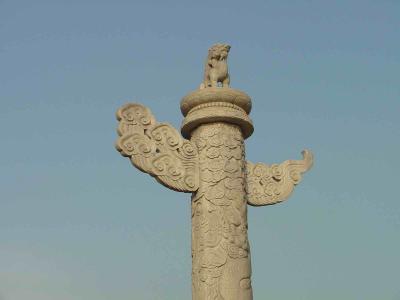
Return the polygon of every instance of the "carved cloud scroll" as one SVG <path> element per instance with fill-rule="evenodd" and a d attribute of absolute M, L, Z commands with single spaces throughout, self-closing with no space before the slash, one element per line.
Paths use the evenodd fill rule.
<path fill-rule="evenodd" d="M 289 197 L 295 187 L 301 180 L 303 173 L 310 169 L 313 163 L 313 156 L 311 152 L 307 150 L 302 151 L 303 156 L 303 160 L 288 160 L 280 164 L 275 164 L 269 165 L 261 163 L 254 164 L 248 161 L 246 163 L 247 176 L 246 187 L 247 190 L 248 204 L 254 206 L 260 206 L 276 204 L 285 200 Z"/>
<path fill-rule="evenodd" d="M 157 122 L 149 109 L 141 104 L 130 103 L 121 107 L 117 112 L 117 118 L 119 122 L 118 131 L 119 137 L 116 144 L 117 149 L 124 157 L 129 157 L 133 165 L 142 171 L 151 175 L 159 182 L 170 189 L 183 192 L 193 192 L 197 190 L 199 185 L 198 170 L 198 155 L 196 147 L 188 140 L 184 139 L 170 124 Z"/>

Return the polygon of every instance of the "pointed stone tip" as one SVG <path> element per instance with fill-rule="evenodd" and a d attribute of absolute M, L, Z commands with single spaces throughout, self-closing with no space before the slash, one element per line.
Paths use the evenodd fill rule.
<path fill-rule="evenodd" d="M 302 152 L 303 158 L 306 163 L 306 170 L 310 170 L 313 165 L 314 161 L 314 157 L 313 153 L 309 150 L 308 149 L 304 149 Z"/>

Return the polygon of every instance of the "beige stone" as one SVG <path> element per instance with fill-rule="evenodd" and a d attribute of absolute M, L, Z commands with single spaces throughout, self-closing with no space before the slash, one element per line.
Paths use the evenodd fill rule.
<path fill-rule="evenodd" d="M 117 113 L 119 138 L 115 147 L 121 154 L 129 158 L 134 166 L 152 176 L 159 182 L 169 188 L 178 191 L 192 193 L 192 300 L 252 300 L 250 251 L 247 233 L 247 205 L 260 206 L 275 204 L 286 200 L 300 181 L 302 174 L 311 168 L 314 159 L 310 151 L 303 150 L 303 160 L 288 160 L 280 164 L 269 165 L 261 163 L 254 164 L 245 160 L 245 149 L 244 140 L 253 133 L 253 125 L 248 115 L 251 110 L 251 99 L 246 93 L 230 88 L 227 58 L 230 46 L 223 44 L 218 44 L 210 48 L 206 63 L 204 80 L 199 89 L 185 96 L 181 102 L 181 110 L 185 118 L 182 124 L 181 130 L 183 137 L 169 124 L 157 122 L 149 109 L 140 104 L 130 103 L 120 108 Z"/>
<path fill-rule="evenodd" d="M 182 123 L 181 130 L 183 137 L 190 138 L 191 131 L 202 124 L 222 121 L 238 125 L 241 129 L 245 138 L 249 137 L 253 132 L 254 130 L 252 122 L 248 116 L 251 109 L 251 100 L 248 95 L 241 91 L 229 88 L 210 87 L 194 91 L 183 98 L 181 102 L 181 110 L 185 118 Z"/>
<path fill-rule="evenodd" d="M 228 54 L 230 50 L 230 45 L 224 44 L 215 44 L 209 49 L 207 58 L 205 63 L 204 82 L 200 85 L 200 89 L 211 87 L 218 87 L 216 86 L 228 87 L 230 83 L 230 79 L 229 75 L 227 62 Z"/>

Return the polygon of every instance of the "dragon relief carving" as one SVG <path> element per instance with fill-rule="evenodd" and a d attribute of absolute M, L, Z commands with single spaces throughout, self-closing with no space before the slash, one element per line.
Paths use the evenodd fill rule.
<path fill-rule="evenodd" d="M 177 130 L 167 123 L 158 123 L 149 109 L 141 104 L 129 103 L 123 106 L 117 111 L 118 127 L 118 137 L 116 148 L 122 156 L 128 157 L 133 165 L 143 172 L 148 173 L 166 187 L 177 191 L 191 193 L 192 241 L 192 300 L 253 300 L 251 277 L 251 256 L 248 235 L 247 213 L 248 205 L 257 206 L 272 205 L 286 200 L 300 181 L 303 173 L 310 169 L 313 163 L 313 155 L 309 150 L 303 150 L 303 160 L 288 160 L 280 164 L 253 163 L 245 160 L 245 147 L 244 140 L 253 133 L 253 124 L 249 116 L 251 108 L 251 99 L 245 92 L 229 88 L 230 78 L 227 61 L 231 46 L 225 44 L 215 44 L 209 50 L 205 64 L 204 77 L 199 89 L 185 96 L 181 102 L 181 110 L 185 118 L 182 123 L 181 132 L 187 139 L 183 138 Z"/>
<path fill-rule="evenodd" d="M 154 177 L 158 182 L 171 189 L 183 192 L 193 192 L 197 190 L 199 185 L 198 170 L 198 155 L 196 147 L 190 141 L 183 138 L 170 124 L 157 122 L 149 109 L 140 104 L 133 103 L 129 103 L 120 108 L 117 112 L 117 118 L 119 122 L 118 131 L 119 137 L 116 144 L 117 150 L 124 156 L 129 157 L 133 165 L 142 171 L 147 173 Z"/>
<path fill-rule="evenodd" d="M 247 209 L 245 191 L 245 175 L 243 135 L 239 127 L 235 125 L 222 123 L 211 123 L 199 126 L 194 132 L 191 139 L 197 147 L 199 154 L 199 169 L 201 181 L 199 189 L 192 199 L 192 224 L 193 290 L 194 300 L 212 299 L 217 300 L 227 300 L 252 299 L 250 253 L 247 232 Z"/>
<path fill-rule="evenodd" d="M 261 163 L 254 164 L 245 160 L 244 136 L 241 128 L 237 125 L 221 122 L 212 122 L 199 125 L 192 131 L 191 140 L 184 139 L 171 125 L 157 122 L 150 110 L 141 104 L 129 103 L 117 110 L 117 118 L 119 122 L 116 148 L 123 156 L 128 157 L 134 166 L 152 176 L 163 185 L 173 190 L 192 193 L 192 268 L 193 300 L 209 299 L 214 300 L 252 300 L 250 249 L 247 234 L 247 204 L 255 206 L 272 205 L 283 201 L 288 198 L 295 186 L 300 182 L 302 174 L 312 167 L 313 159 L 311 152 L 303 150 L 303 160 L 288 160 L 280 164 L 269 165 Z"/>
<path fill-rule="evenodd" d="M 275 164 L 269 165 L 261 163 L 254 164 L 248 161 L 246 163 L 246 185 L 248 204 L 254 206 L 260 206 L 276 204 L 285 200 L 289 197 L 295 187 L 301 180 L 302 174 L 310 169 L 313 163 L 313 156 L 311 152 L 307 150 L 302 151 L 303 156 L 303 160 L 288 160 L 280 164 Z"/>

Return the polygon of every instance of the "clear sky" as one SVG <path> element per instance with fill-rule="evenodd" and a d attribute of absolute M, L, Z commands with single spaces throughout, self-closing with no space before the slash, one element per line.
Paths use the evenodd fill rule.
<path fill-rule="evenodd" d="M 254 298 L 282 300 L 400 300 L 400 203 L 399 199 L 400 135 L 400 1 L 103 1 L 3 1 L 0 7 L 0 300 L 129 300 L 186 300 L 191 296 L 190 219 L 190 195 L 173 192 L 156 183 L 153 178 L 136 170 L 114 148 L 117 108 L 128 101 L 139 101 L 151 108 L 159 121 L 168 121 L 178 128 L 182 119 L 178 103 L 184 95 L 200 85 L 207 48 L 217 41 L 232 44 L 229 60 L 232 87 L 246 91 L 253 99 L 254 134 L 247 141 L 247 156 L 250 161 L 270 163 L 299 158 L 302 148 L 312 149 L 316 163 L 287 202 L 271 207 L 249 208 L 249 234 L 252 252 Z"/>

